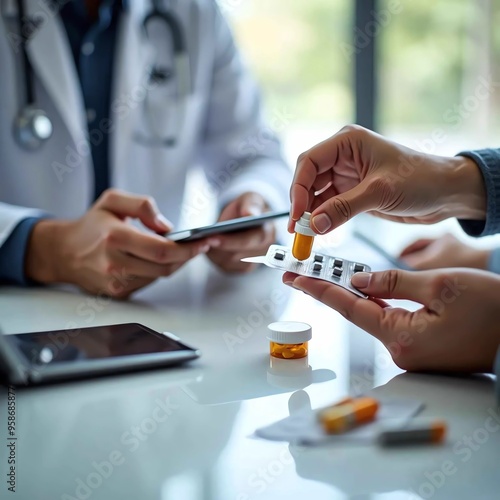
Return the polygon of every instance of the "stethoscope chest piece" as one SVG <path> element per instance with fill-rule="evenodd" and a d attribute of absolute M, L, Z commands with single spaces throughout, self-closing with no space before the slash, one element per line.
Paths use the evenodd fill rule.
<path fill-rule="evenodd" d="M 28 151 L 34 151 L 38 149 L 51 137 L 53 130 L 52 122 L 44 110 L 40 109 L 36 104 L 33 71 L 27 52 L 27 44 L 28 40 L 25 35 L 27 28 L 27 24 L 33 21 L 26 14 L 25 4 L 26 0 L 17 0 L 17 11 L 16 15 L 18 34 L 20 42 L 20 71 L 22 71 L 22 80 L 18 86 L 24 94 L 20 109 L 13 122 L 13 134 L 16 141 L 20 147 Z"/>
<path fill-rule="evenodd" d="M 32 106 L 25 106 L 17 116 L 14 122 L 14 137 L 18 144 L 23 148 L 30 151 L 34 151 L 40 148 L 44 142 L 48 140 L 51 136 L 53 131 L 52 123 L 45 112 Z"/>

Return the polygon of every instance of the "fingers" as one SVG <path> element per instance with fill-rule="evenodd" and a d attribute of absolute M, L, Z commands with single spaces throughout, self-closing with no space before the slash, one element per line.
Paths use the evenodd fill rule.
<path fill-rule="evenodd" d="M 338 227 L 348 221 L 357 214 L 374 209 L 379 205 L 379 196 L 376 191 L 372 189 L 368 189 L 369 181 L 363 181 L 352 189 L 330 199 L 314 210 L 311 217 L 311 226 L 316 233 L 324 234 Z"/>
<path fill-rule="evenodd" d="M 154 231 L 162 233 L 170 231 L 173 227 L 171 223 L 161 214 L 153 198 L 149 197 L 135 195 L 113 189 L 104 192 L 96 202 L 95 206 L 113 213 L 121 218 L 130 217 L 139 219 L 145 226 Z"/>
<path fill-rule="evenodd" d="M 250 256 L 249 252 L 255 249 L 266 250 L 269 245 L 274 242 L 275 229 L 273 223 L 266 223 L 263 226 L 256 228 L 222 235 L 218 235 L 210 238 L 211 246 L 216 246 L 218 250 L 237 252 L 246 251 L 248 256 Z"/>
<path fill-rule="evenodd" d="M 123 300 L 128 298 L 132 294 L 136 291 L 152 283 L 155 279 L 147 278 L 139 278 L 135 276 L 129 276 L 124 279 L 116 280 L 108 285 L 108 290 L 111 296 L 115 299 Z M 87 290 L 92 293 L 96 293 L 91 290 Z"/>
<path fill-rule="evenodd" d="M 207 253 L 207 257 L 218 267 L 225 272 L 234 273 L 241 273 L 248 272 L 256 268 L 256 264 L 241 261 L 242 258 L 256 256 L 265 253 L 265 249 L 259 249 L 247 250 L 243 253 L 241 252 L 218 250 L 220 249 L 212 249 Z"/>
<path fill-rule="evenodd" d="M 294 177 L 290 191 L 291 209 L 289 225 L 289 231 L 293 230 L 294 222 L 300 219 L 303 213 L 311 207 L 315 181 L 324 173 L 330 171 L 330 181 L 335 181 L 335 170 L 346 163 L 353 166 L 353 171 L 362 166 L 361 161 L 360 149 L 363 143 L 372 133 L 358 126 L 347 126 L 330 138 L 320 143 L 299 156 Z M 321 184 L 320 189 L 325 186 Z"/>
<path fill-rule="evenodd" d="M 180 268 L 183 264 L 178 262 L 166 264 L 158 264 L 143 260 L 130 255 L 127 255 L 117 251 L 113 258 L 113 264 L 122 274 L 139 278 L 153 278 L 153 279 L 164 276 L 168 276 L 172 274 Z"/>
<path fill-rule="evenodd" d="M 295 173 L 290 192 L 291 207 L 290 218 L 291 225 L 295 221 L 299 220 L 304 211 L 308 210 L 311 202 L 310 195 L 313 191 L 313 187 L 317 178 L 325 172 L 334 168 L 338 161 L 343 147 L 349 141 L 346 137 L 345 131 L 341 131 L 328 139 L 323 141 L 306 152 L 299 156 Z M 332 178 L 334 173 L 332 170 Z"/>
<path fill-rule="evenodd" d="M 238 217 L 255 216 L 260 215 L 268 210 L 268 206 L 265 200 L 260 194 L 251 192 L 243 195 L 239 198 L 239 213 Z"/>
<path fill-rule="evenodd" d="M 390 342 L 401 329 L 408 329 L 410 320 L 408 312 L 401 309 L 391 309 L 385 304 L 381 304 L 374 301 L 361 298 L 338 286 L 321 280 L 301 276 L 296 277 L 291 273 L 285 273 L 283 280 L 292 281 L 293 287 L 304 292 L 340 313 L 344 317 L 349 321 L 378 338 L 385 343 Z"/>
<path fill-rule="evenodd" d="M 260 194 L 253 192 L 248 192 L 241 195 L 226 205 L 219 216 L 219 221 L 224 221 L 243 217 L 260 215 L 270 209 L 265 199 Z"/>
<path fill-rule="evenodd" d="M 357 273 L 352 276 L 351 280 L 351 284 L 359 290 L 372 297 L 394 299 L 406 299 L 425 304 L 432 299 L 431 293 L 432 281 L 432 273 L 406 271 L 398 270 L 389 270 L 389 271 L 370 273 Z"/>
<path fill-rule="evenodd" d="M 435 239 L 423 238 L 412 243 L 403 250 L 400 255 L 400 259 L 413 269 L 418 270 L 433 269 L 432 260 L 433 257 L 432 246 L 436 241 Z"/>
<path fill-rule="evenodd" d="M 294 281 L 298 276 L 297 274 L 288 271 L 284 273 L 282 279 L 283 283 L 290 286 L 292 285 Z"/>
<path fill-rule="evenodd" d="M 426 248 L 432 243 L 437 240 L 429 238 L 423 238 L 417 240 L 411 244 L 404 248 L 400 254 L 400 258 L 422 250 Z"/>
<path fill-rule="evenodd" d="M 299 220 L 303 213 L 308 210 L 310 203 L 310 196 L 309 194 L 318 174 L 319 174 L 318 169 L 310 157 L 308 155 L 299 158 L 296 170 L 290 191 L 291 208 L 290 213 L 289 230 L 293 229 L 294 222 Z"/>
<path fill-rule="evenodd" d="M 215 251 L 213 252 L 209 252 L 207 255 L 212 262 L 214 264 L 224 272 L 227 273 L 248 273 L 256 269 L 257 265 L 253 263 L 241 262 L 241 258 L 249 255 L 229 253 L 231 252 L 221 252 Z"/>
<path fill-rule="evenodd" d="M 446 256 L 442 259 L 436 254 L 435 250 L 430 247 L 429 247 L 402 258 L 401 260 L 412 269 L 419 271 L 444 268 L 448 267 L 452 267 L 456 264 L 446 262 Z"/>
<path fill-rule="evenodd" d="M 270 245 L 275 241 L 275 229 L 273 223 L 268 223 L 260 228 L 246 230 L 241 232 L 217 236 L 208 241 L 217 240 L 211 243 L 212 247 L 207 254 L 211 261 L 226 272 L 247 272 L 254 269 L 256 266 L 250 263 L 241 262 L 241 258 L 265 254 Z M 217 242 L 217 246 L 213 245 Z"/>
<path fill-rule="evenodd" d="M 168 240 L 162 236 L 144 233 L 137 229 L 128 225 L 120 224 L 120 226 L 112 229 L 107 236 L 106 242 L 111 249 L 117 250 L 123 253 L 127 253 L 143 260 L 158 264 L 184 263 L 199 254 L 208 252 L 210 248 L 209 244 L 204 240 L 180 244 Z"/>

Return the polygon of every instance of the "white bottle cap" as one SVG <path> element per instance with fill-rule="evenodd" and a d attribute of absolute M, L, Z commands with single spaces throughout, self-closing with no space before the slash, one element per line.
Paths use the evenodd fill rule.
<path fill-rule="evenodd" d="M 308 236 L 316 236 L 317 234 L 311 229 L 310 224 L 311 212 L 304 212 L 300 219 L 295 223 L 295 232 L 301 234 Z"/>
<path fill-rule="evenodd" d="M 312 329 L 310 325 L 306 323 L 289 321 L 283 321 L 279 322 L 275 322 L 268 325 L 269 332 L 267 336 L 267 340 L 281 344 L 300 344 L 311 340 L 312 336 Z"/>

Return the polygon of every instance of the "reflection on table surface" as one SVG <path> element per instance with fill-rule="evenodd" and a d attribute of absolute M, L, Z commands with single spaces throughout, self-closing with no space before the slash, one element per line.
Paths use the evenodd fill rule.
<path fill-rule="evenodd" d="M 0 289 L 0 326 L 7 333 L 137 321 L 159 331 L 170 331 L 202 350 L 202 358 L 184 367 L 17 391 L 17 493 L 7 497 L 42 500 L 71 499 L 197 500 L 389 498 L 496 498 L 500 482 L 498 472 L 499 433 L 490 417 L 495 412 L 492 379 L 485 377 L 460 378 L 402 373 L 388 359 L 379 343 L 305 295 L 282 286 L 280 273 L 265 268 L 243 278 L 222 275 L 200 263 L 140 293 L 132 302 L 111 302 L 60 289 Z M 419 399 L 425 403 L 424 415 L 446 418 L 451 432 L 446 446 L 383 450 L 375 447 L 335 445 L 306 449 L 254 438 L 254 429 L 273 422 L 305 407 L 322 407 L 351 392 L 370 392 L 374 394 Z M 314 327 L 309 356 L 302 360 L 269 360 L 266 324 L 279 319 L 306 321 Z M 0 416 L 6 413 L 6 390 L 1 389 Z M 441 467 L 451 460 L 455 473 L 444 475 Z M 5 477 L 7 464 L 1 455 L 0 476 Z M 3 422 L 0 426 L 1 443 L 7 442 Z"/>
<path fill-rule="evenodd" d="M 347 446 L 330 445 L 327 453 L 322 449 L 307 449 L 290 446 L 290 452 L 294 459 L 298 476 L 330 484 L 350 497 L 363 498 L 370 494 L 390 492 L 398 492 L 398 496 L 389 498 L 432 498 L 436 499 L 477 498 L 496 498 L 500 481 L 498 477 L 498 463 L 500 440 L 500 411 L 496 407 L 493 395 L 494 381 L 488 377 L 450 377 L 404 373 L 397 376 L 385 385 L 374 389 L 371 393 L 375 396 L 411 398 L 424 401 L 426 406 L 421 416 L 443 418 L 449 423 L 449 437 L 445 445 L 411 446 L 394 449 L 382 449 L 377 447 Z"/>

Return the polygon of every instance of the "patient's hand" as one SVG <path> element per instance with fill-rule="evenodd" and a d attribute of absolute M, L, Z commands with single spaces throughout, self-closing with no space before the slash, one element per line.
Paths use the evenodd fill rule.
<path fill-rule="evenodd" d="M 487 270 L 491 250 L 474 248 L 462 242 L 450 234 L 446 234 L 438 239 L 419 239 L 408 246 L 401 252 L 400 259 L 416 270 L 435 269 L 453 267 L 466 267 Z"/>
<path fill-rule="evenodd" d="M 407 271 L 393 270 L 382 272 L 354 274 L 351 281 L 354 286 L 368 295 L 370 299 L 361 298 L 332 283 L 287 272 L 283 277 L 284 282 L 308 294 L 339 312 L 342 316 L 379 339 L 387 348 L 396 364 L 404 370 L 419 371 L 492 372 L 496 351 L 500 345 L 500 330 L 498 326 L 498 309 L 500 305 L 500 276 L 485 271 L 455 268 L 426 271 Z M 419 303 L 423 306 L 415 311 L 389 306 L 384 299 L 408 299 Z"/>

